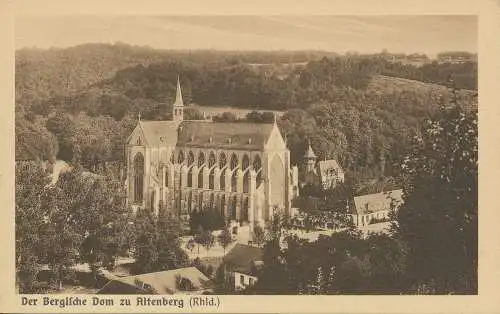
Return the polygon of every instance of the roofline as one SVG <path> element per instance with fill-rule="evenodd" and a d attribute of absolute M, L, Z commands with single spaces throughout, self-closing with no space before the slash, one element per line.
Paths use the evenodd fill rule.
<path fill-rule="evenodd" d="M 142 121 L 140 120 L 139 119 L 138 123 L 132 132 L 128 137 L 126 141 L 126 145 L 128 145 L 130 140 L 134 134 L 134 131 L 137 129 L 138 125 L 143 135 L 143 137 L 147 145 L 149 146 L 149 143 L 145 134 L 144 130 L 142 126 Z"/>

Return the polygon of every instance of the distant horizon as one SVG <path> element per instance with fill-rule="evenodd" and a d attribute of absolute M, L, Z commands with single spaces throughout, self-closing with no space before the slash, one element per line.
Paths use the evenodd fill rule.
<path fill-rule="evenodd" d="M 89 42 L 76 44 L 72 46 L 61 47 L 53 46 L 48 47 L 28 46 L 16 49 L 15 51 L 32 50 L 41 50 L 45 51 L 54 50 L 62 50 L 75 48 L 87 45 L 99 45 L 116 46 L 123 45 L 135 48 L 156 50 L 157 51 L 180 52 L 203 52 L 205 51 L 210 52 L 243 53 L 248 52 L 252 53 L 257 52 L 272 53 L 287 52 L 292 53 L 309 52 L 338 54 L 340 56 L 348 54 L 369 55 L 380 54 L 384 52 L 384 50 L 371 52 L 372 53 L 363 53 L 356 51 L 349 51 L 341 53 L 341 52 L 327 50 L 307 49 L 256 49 L 252 50 L 248 49 L 243 50 L 241 49 L 233 49 L 201 48 L 189 49 L 181 48 L 177 49 L 157 48 L 145 45 L 140 45 L 119 41 L 117 42 Z M 423 54 L 431 58 L 435 58 L 438 54 L 445 53 L 468 53 L 477 55 L 477 52 L 469 50 L 444 50 L 432 55 L 421 52 L 412 52 L 410 51 L 406 52 L 385 50 L 386 53 L 395 55 L 400 54 L 408 55 L 415 54 Z"/>
<path fill-rule="evenodd" d="M 477 17 L 472 15 L 442 15 L 352 16 L 316 16 L 312 15 L 286 16 L 263 16 L 251 15 L 229 16 L 208 15 L 198 16 L 89 16 L 76 15 L 72 16 L 38 17 L 19 16 L 15 21 L 15 50 L 34 49 L 67 48 L 89 43 L 113 44 L 120 43 L 159 50 L 186 51 L 204 50 L 223 51 L 313 51 L 336 53 L 342 55 L 347 53 L 370 54 L 379 53 L 384 50 L 396 54 L 425 54 L 430 57 L 442 52 L 459 51 L 477 53 Z"/>

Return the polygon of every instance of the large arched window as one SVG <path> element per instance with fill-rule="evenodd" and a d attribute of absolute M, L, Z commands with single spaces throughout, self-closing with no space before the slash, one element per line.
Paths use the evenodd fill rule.
<path fill-rule="evenodd" d="M 210 196 L 209 207 L 211 210 L 214 209 L 215 203 L 215 198 L 213 192 Z"/>
<path fill-rule="evenodd" d="M 220 199 L 220 207 L 221 215 L 225 218 L 226 214 L 225 216 L 225 206 L 226 200 L 225 195 L 222 195 Z"/>
<path fill-rule="evenodd" d="M 274 206 L 283 207 L 284 203 L 286 192 L 285 188 L 286 176 L 284 165 L 281 159 L 278 155 L 275 155 L 272 160 L 270 166 L 270 172 L 269 177 L 270 181 L 269 184 L 271 189 L 269 197 L 270 205 Z"/>
<path fill-rule="evenodd" d="M 248 221 L 248 219 L 249 203 L 248 198 L 245 198 L 243 202 L 242 212 L 241 219 L 243 221 Z"/>
<path fill-rule="evenodd" d="M 204 180 L 204 173 L 203 168 L 201 168 L 199 169 L 198 178 L 198 188 L 203 188 Z"/>
<path fill-rule="evenodd" d="M 210 170 L 209 177 L 209 189 L 213 189 L 212 190 L 214 189 L 215 172 L 215 168 L 213 168 Z"/>
<path fill-rule="evenodd" d="M 187 174 L 187 187 L 192 187 L 193 181 L 193 167 L 190 167 Z"/>
<path fill-rule="evenodd" d="M 134 158 L 134 163 L 133 161 L 134 167 L 134 202 L 137 203 L 142 203 L 144 195 L 143 196 L 144 190 L 144 158 L 142 154 L 138 152 Z"/>
<path fill-rule="evenodd" d="M 214 166 L 216 161 L 215 159 L 215 155 L 213 151 L 211 153 L 210 151 L 208 162 L 208 166 L 210 169 Z"/>
<path fill-rule="evenodd" d="M 183 151 L 181 150 L 178 155 L 178 159 L 177 160 L 178 164 L 182 164 L 184 161 L 184 157 L 185 159 Z"/>
<path fill-rule="evenodd" d="M 205 163 L 205 154 L 202 152 L 201 151 L 198 155 L 198 163 L 197 163 L 199 168 L 201 168 Z"/>
<path fill-rule="evenodd" d="M 225 167 L 227 162 L 226 157 L 226 155 L 222 152 L 219 157 L 219 168 L 221 168 L 221 169 Z"/>
<path fill-rule="evenodd" d="M 256 171 L 256 172 L 262 168 L 262 164 L 261 159 L 259 155 L 256 155 L 254 159 L 253 163 L 252 167 L 253 166 L 254 171 Z"/>
<path fill-rule="evenodd" d="M 233 153 L 232 157 L 231 155 L 231 159 L 230 166 L 231 170 L 233 170 L 238 167 L 238 157 Z"/>
<path fill-rule="evenodd" d="M 238 172 L 239 171 L 235 170 L 232 172 L 231 179 L 231 192 L 237 192 L 237 178 Z"/>
<path fill-rule="evenodd" d="M 247 154 L 245 154 L 242 159 L 242 169 L 243 171 L 247 170 L 248 166 L 249 168 L 250 162 L 249 158 Z"/>
<path fill-rule="evenodd" d="M 188 207 L 187 205 L 188 209 L 188 213 L 191 213 L 192 209 L 192 203 L 193 199 L 192 201 L 193 197 L 192 192 L 189 192 L 188 195 L 188 205 L 187 203 Z"/>
<path fill-rule="evenodd" d="M 203 198 L 203 194 L 201 191 L 198 195 L 198 210 L 200 211 L 204 210 Z"/>
<path fill-rule="evenodd" d="M 256 188 L 259 188 L 261 182 L 262 176 L 262 164 L 261 159 L 259 155 L 257 155 L 254 159 L 252 166 L 254 171 L 256 172 Z"/>
<path fill-rule="evenodd" d="M 225 178 L 227 171 L 227 169 L 225 169 L 221 171 L 220 178 L 220 190 L 224 191 L 225 189 L 225 182 L 226 178 Z"/>
<path fill-rule="evenodd" d="M 187 159 L 188 165 L 189 168 L 192 164 L 193 166 L 194 160 L 194 154 L 191 150 L 188 155 L 188 161 Z"/>
<path fill-rule="evenodd" d="M 156 198 L 155 191 L 153 191 L 151 192 L 150 207 L 151 209 L 156 210 Z"/>
<path fill-rule="evenodd" d="M 238 202 L 237 196 L 235 196 L 232 198 L 231 207 L 231 218 L 232 220 L 236 220 L 237 204 L 237 200 Z"/>
<path fill-rule="evenodd" d="M 250 170 L 247 170 L 244 175 L 243 180 L 243 193 L 249 193 L 250 181 Z"/>

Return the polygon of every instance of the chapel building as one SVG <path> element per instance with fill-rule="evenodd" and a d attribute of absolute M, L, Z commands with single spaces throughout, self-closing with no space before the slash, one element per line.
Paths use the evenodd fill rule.
<path fill-rule="evenodd" d="M 308 184 L 320 187 L 325 190 L 336 188 L 337 184 L 344 182 L 345 175 L 343 170 L 336 160 L 332 159 L 328 159 L 317 161 L 317 157 L 309 143 L 303 158 L 304 162 L 301 173 L 300 180 L 302 186 Z"/>
<path fill-rule="evenodd" d="M 184 107 L 179 80 L 178 81 L 175 101 L 172 107 L 172 121 L 143 121 L 139 118 L 137 125 L 127 140 L 126 148 L 127 168 L 127 201 L 135 209 L 139 207 L 151 207 L 157 212 L 161 201 L 168 210 L 177 213 L 186 218 L 194 209 L 201 210 L 211 209 L 219 211 L 227 221 L 249 224 L 251 228 L 255 222 L 262 225 L 272 217 L 273 208 L 283 209 L 286 215 L 291 215 L 291 198 L 298 192 L 297 167 L 290 167 L 290 153 L 276 123 L 263 124 L 239 122 L 225 123 L 216 123 L 210 120 L 184 120 Z"/>

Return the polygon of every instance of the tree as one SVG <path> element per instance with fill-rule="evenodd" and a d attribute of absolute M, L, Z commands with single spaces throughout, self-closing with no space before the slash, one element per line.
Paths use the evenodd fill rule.
<path fill-rule="evenodd" d="M 478 151 L 477 112 L 466 111 L 457 105 L 450 108 L 443 108 L 438 117 L 425 124 L 420 137 L 416 138 L 412 151 L 402 165 L 404 180 L 404 202 L 397 214 L 396 234 L 409 244 L 409 255 L 408 274 L 416 292 L 419 286 L 431 286 L 436 293 L 477 293 L 478 229 L 477 223 L 478 205 Z"/>
<path fill-rule="evenodd" d="M 221 114 L 213 117 L 213 121 L 218 122 L 233 122 L 237 121 L 237 119 L 236 115 L 230 112 L 225 112 Z"/>
<path fill-rule="evenodd" d="M 181 249 L 180 238 L 181 231 L 180 222 L 178 218 L 172 214 L 167 213 L 163 210 L 160 210 L 157 226 L 157 235 L 158 241 L 157 245 L 158 253 L 158 259 L 155 268 L 156 271 L 181 268 L 186 265 L 188 261 L 188 257 L 185 252 Z"/>
<path fill-rule="evenodd" d="M 225 251 L 228 246 L 232 243 L 232 236 L 230 231 L 227 226 L 226 226 L 219 235 L 217 241 L 218 239 L 219 244 L 223 247 L 224 253 L 225 256 Z"/>
<path fill-rule="evenodd" d="M 158 258 L 157 243 L 157 236 L 154 213 L 148 209 L 138 209 L 136 214 L 135 229 L 136 236 L 134 246 L 134 256 L 135 260 L 134 269 L 134 273 L 146 273 L 151 272 L 155 269 L 155 264 Z"/>
<path fill-rule="evenodd" d="M 16 163 L 15 188 L 16 197 L 15 200 L 15 219 L 16 223 L 15 230 L 16 252 L 15 257 L 17 276 L 17 281 L 19 285 L 20 293 L 34 293 L 39 292 L 37 288 L 37 274 L 41 267 L 39 256 L 39 252 L 41 241 L 39 231 L 44 224 L 44 217 L 47 213 L 43 201 L 46 196 L 45 186 L 50 182 L 50 179 L 45 173 L 42 167 L 38 164 L 33 162 L 27 163 Z"/>
<path fill-rule="evenodd" d="M 47 130 L 53 133 L 56 137 L 59 143 L 59 147 L 58 158 L 70 162 L 73 157 L 73 147 L 72 138 L 74 134 L 75 130 L 73 122 L 68 114 L 64 113 L 57 113 L 52 117 L 47 120 L 46 124 Z"/>
<path fill-rule="evenodd" d="M 190 107 L 188 107 L 184 109 L 184 119 L 189 120 L 204 120 L 205 118 L 203 112 L 196 108 Z"/>
<path fill-rule="evenodd" d="M 85 224 L 84 238 L 80 252 L 81 259 L 89 264 L 91 268 L 97 270 L 98 265 L 111 270 L 114 268 L 116 259 L 121 255 L 123 255 L 133 246 L 129 235 L 133 234 L 132 230 L 133 214 L 132 209 L 126 205 L 126 197 L 121 182 L 110 177 L 99 176 L 91 174 L 87 174 L 81 178 L 90 186 L 87 199 L 87 210 Z"/>
<path fill-rule="evenodd" d="M 189 222 L 190 230 L 192 234 L 196 234 L 196 233 L 201 225 L 200 219 L 200 215 L 197 209 L 196 208 L 190 213 Z"/>
<path fill-rule="evenodd" d="M 44 248 L 43 258 L 47 263 L 52 271 L 59 289 L 63 288 L 63 282 L 72 278 L 73 274 L 71 267 L 77 262 L 78 252 L 83 242 L 87 225 L 87 213 L 89 202 L 87 202 L 89 195 L 85 192 L 89 189 L 80 178 L 81 173 L 76 171 L 62 173 L 56 185 L 52 186 L 47 189 L 47 207 L 48 211 L 46 217 L 46 222 L 40 230 L 40 236 L 43 240 L 40 246 Z"/>
<path fill-rule="evenodd" d="M 265 242 L 265 232 L 263 228 L 258 224 L 255 224 L 253 231 L 253 240 L 257 246 L 261 247 Z"/>
<path fill-rule="evenodd" d="M 203 235 L 205 232 L 201 226 L 198 226 L 198 229 L 194 237 L 194 241 L 197 243 L 198 247 L 198 256 L 199 254 L 200 245 L 203 245 L 204 241 Z"/>
<path fill-rule="evenodd" d="M 207 255 L 210 248 L 212 248 L 215 242 L 215 238 L 210 230 L 204 230 L 200 237 L 199 242 L 204 246 L 207 251 Z"/>

